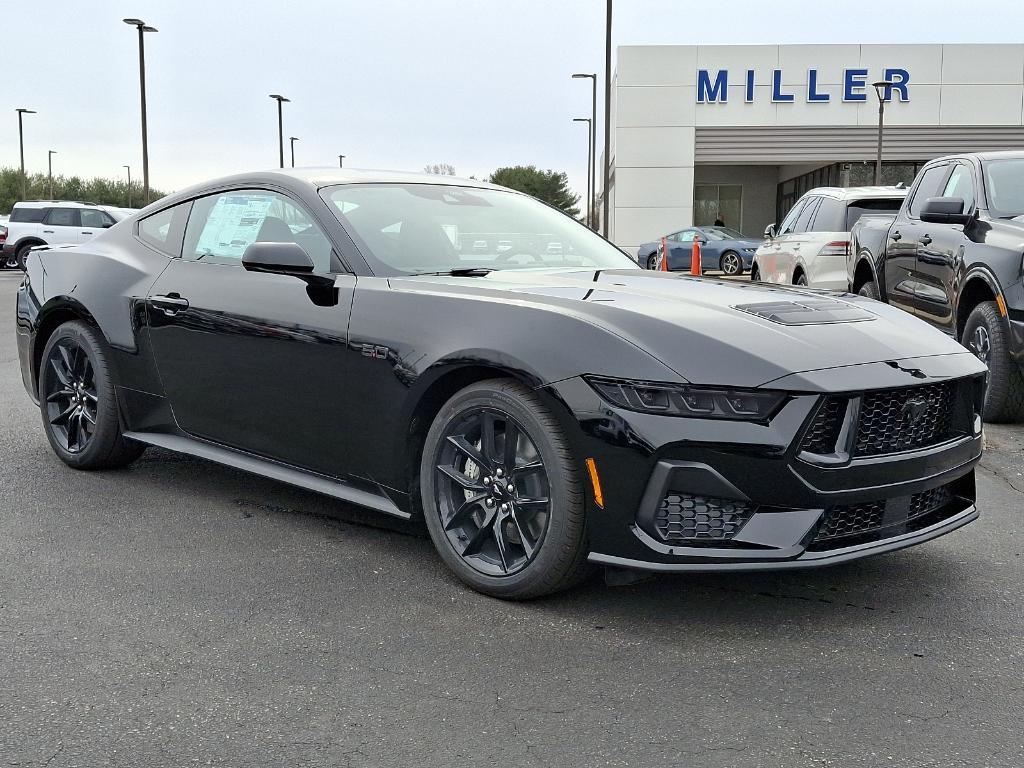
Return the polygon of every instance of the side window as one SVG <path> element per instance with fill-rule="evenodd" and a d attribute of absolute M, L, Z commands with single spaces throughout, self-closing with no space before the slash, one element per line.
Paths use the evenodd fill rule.
<path fill-rule="evenodd" d="M 805 198 L 798 201 L 783 221 L 778 230 L 779 235 L 787 234 L 793 231 L 794 225 L 798 217 L 808 202 L 809 198 Z"/>
<path fill-rule="evenodd" d="M 331 271 L 332 243 L 299 205 L 283 195 L 265 190 L 239 190 L 209 196 L 195 201 L 186 232 L 182 256 L 187 259 L 215 263 L 240 265 L 245 249 L 254 242 L 289 242 L 301 245 L 313 262 L 315 271 L 323 273 Z"/>
<path fill-rule="evenodd" d="M 962 164 L 956 164 L 946 184 L 941 196 L 960 198 L 964 200 L 964 211 L 969 212 L 974 209 L 975 197 L 973 175 L 969 166 Z"/>
<path fill-rule="evenodd" d="M 692 242 L 695 238 L 696 234 L 696 230 L 688 230 L 680 233 L 678 240 L 681 242 L 688 243 Z"/>
<path fill-rule="evenodd" d="M 188 215 L 192 205 L 190 201 L 161 211 L 147 217 L 139 222 L 137 233 L 139 238 L 148 245 L 158 251 L 170 257 L 177 257 L 181 255 L 181 247 Z"/>
<path fill-rule="evenodd" d="M 40 208 L 26 208 L 15 208 L 10 215 L 10 221 L 14 222 L 35 223 L 41 223 L 45 217 L 46 209 Z"/>
<path fill-rule="evenodd" d="M 44 221 L 45 225 L 56 226 L 79 226 L 78 210 L 71 208 L 51 208 L 48 212 Z"/>
<path fill-rule="evenodd" d="M 811 197 L 807 202 L 796 221 L 793 230 L 796 233 L 803 233 L 810 230 L 810 223 L 814 216 L 821 202 L 822 198 L 818 197 Z"/>
<path fill-rule="evenodd" d="M 940 185 L 945 178 L 950 168 L 947 164 L 941 164 L 927 169 L 923 174 L 908 208 L 908 215 L 912 218 L 919 218 L 920 211 L 927 199 L 939 196 Z"/>
<path fill-rule="evenodd" d="M 91 209 L 80 209 L 81 222 L 81 226 L 96 229 L 103 228 L 107 223 L 107 219 L 102 211 Z"/>
<path fill-rule="evenodd" d="M 810 231 L 819 232 L 840 232 L 847 231 L 846 222 L 846 205 L 841 201 L 831 197 L 822 197 L 810 227 Z"/>

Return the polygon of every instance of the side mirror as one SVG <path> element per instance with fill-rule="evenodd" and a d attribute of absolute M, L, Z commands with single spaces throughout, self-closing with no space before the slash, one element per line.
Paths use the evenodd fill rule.
<path fill-rule="evenodd" d="M 771 223 L 764 231 L 764 238 L 767 240 L 771 240 L 775 239 L 777 232 L 775 223 Z"/>
<path fill-rule="evenodd" d="M 707 239 L 705 236 L 697 234 L 694 238 L 694 242 L 702 245 L 707 243 Z"/>
<path fill-rule="evenodd" d="M 295 275 L 306 275 L 312 273 L 314 269 L 314 264 L 303 248 L 296 243 L 280 242 L 257 242 L 249 245 L 243 254 L 242 265 L 246 270 L 260 272 Z"/>
<path fill-rule="evenodd" d="M 965 202 L 962 198 L 950 197 L 937 197 L 927 199 L 921 210 L 920 217 L 923 222 L 945 224 L 956 224 L 965 225 L 971 220 L 972 216 L 964 211 Z"/>

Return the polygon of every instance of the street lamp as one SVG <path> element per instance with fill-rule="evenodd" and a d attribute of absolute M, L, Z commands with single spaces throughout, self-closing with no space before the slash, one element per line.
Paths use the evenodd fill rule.
<path fill-rule="evenodd" d="M 283 115 L 282 106 L 283 102 L 288 102 L 291 100 L 279 94 L 270 94 L 269 97 L 277 101 L 279 136 L 279 159 L 280 167 L 284 169 L 283 138 Z"/>
<path fill-rule="evenodd" d="M 891 94 L 891 88 L 895 83 L 892 81 L 884 80 L 871 83 L 874 89 L 879 103 L 878 135 L 876 160 L 874 182 L 875 186 L 881 185 L 882 171 L 882 155 L 884 123 L 884 105 L 885 101 Z"/>
<path fill-rule="evenodd" d="M 49 191 L 48 195 L 50 200 L 53 200 L 52 173 L 52 155 L 58 152 L 50 149 L 48 152 L 48 183 Z"/>
<path fill-rule="evenodd" d="M 128 203 L 127 207 L 130 208 L 132 207 L 131 200 L 132 193 L 131 178 L 131 172 L 130 165 L 125 165 L 123 166 L 127 171 L 127 175 L 128 179 L 127 183 L 128 195 Z"/>
<path fill-rule="evenodd" d="M 605 80 L 604 85 L 604 151 L 603 172 L 602 235 L 608 238 L 609 214 L 610 149 L 611 86 L 612 32 L 613 0 L 606 0 Z"/>
<path fill-rule="evenodd" d="M 295 158 L 294 145 L 298 138 L 293 136 L 294 137 L 290 137 L 291 164 L 291 167 L 294 168 L 295 166 Z"/>
<path fill-rule="evenodd" d="M 23 131 L 22 116 L 25 114 L 36 114 L 35 110 L 24 108 L 17 108 L 19 131 L 19 136 L 20 158 L 22 198 L 27 197 L 27 178 L 25 173 L 24 154 Z"/>
<path fill-rule="evenodd" d="M 143 176 L 143 186 L 144 204 L 148 204 L 150 194 L 148 160 L 148 138 L 146 92 L 144 41 L 144 34 L 148 32 L 158 32 L 156 28 L 148 25 L 140 19 L 134 18 L 126 18 L 122 21 L 130 26 L 134 26 L 138 29 L 139 49 L 140 90 L 142 138 Z"/>
<path fill-rule="evenodd" d="M 588 162 L 588 185 L 591 190 L 596 186 L 596 174 L 595 161 L 597 116 L 596 107 L 597 83 L 597 74 L 592 74 L 577 73 L 570 76 L 574 79 L 592 79 L 592 106 L 590 143 L 591 149 Z M 593 200 L 593 190 L 588 194 L 588 224 L 592 229 L 596 229 L 596 215 L 592 208 Z"/>
<path fill-rule="evenodd" d="M 587 225 L 592 228 L 591 218 L 591 202 L 592 198 L 591 177 L 590 171 L 592 162 L 593 144 L 591 131 L 593 122 L 591 118 L 573 118 L 573 122 L 581 122 L 587 124 L 587 161 L 588 165 L 587 186 L 587 197 L 588 201 L 586 210 L 587 214 Z"/>
<path fill-rule="evenodd" d="M 342 154 L 338 154 L 339 160 L 339 167 L 343 169 L 343 161 L 346 156 Z"/>

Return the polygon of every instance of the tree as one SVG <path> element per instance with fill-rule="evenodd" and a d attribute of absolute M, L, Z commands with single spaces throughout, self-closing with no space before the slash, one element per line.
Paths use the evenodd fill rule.
<path fill-rule="evenodd" d="M 445 163 L 437 163 L 433 164 L 429 164 L 424 167 L 424 172 L 426 173 L 438 175 L 455 175 L 456 171 L 453 165 Z"/>
<path fill-rule="evenodd" d="M 58 200 L 76 200 L 118 207 L 129 207 L 129 187 L 124 180 L 99 178 L 83 179 L 77 176 L 53 176 L 52 197 Z M 23 198 L 21 174 L 18 168 L 0 168 L 0 213 L 9 214 L 14 203 L 23 199 L 46 199 L 51 197 L 48 175 L 39 173 L 27 174 L 26 185 L 27 194 Z M 133 181 L 130 192 L 132 208 L 144 206 L 142 184 Z M 150 195 L 151 202 L 163 197 L 166 193 L 151 188 Z"/>
<path fill-rule="evenodd" d="M 499 168 L 490 175 L 489 182 L 523 192 L 553 206 L 574 217 L 579 218 L 580 212 L 577 204 L 581 198 L 569 189 L 567 173 L 550 170 L 542 171 L 531 165 Z"/>

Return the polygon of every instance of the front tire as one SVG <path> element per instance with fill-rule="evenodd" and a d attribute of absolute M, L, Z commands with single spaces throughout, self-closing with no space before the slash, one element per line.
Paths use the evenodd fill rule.
<path fill-rule="evenodd" d="M 967 319 L 961 343 L 971 351 L 988 366 L 989 371 L 984 410 L 984 419 L 991 423 L 1012 422 L 1024 419 L 1024 375 L 1015 361 L 1010 357 L 1005 325 L 995 302 L 983 302 L 974 308 Z"/>
<path fill-rule="evenodd" d="M 876 284 L 872 281 L 870 281 L 861 286 L 857 291 L 858 295 L 870 298 L 875 300 L 879 300 L 879 293 Z"/>
<path fill-rule="evenodd" d="M 420 469 L 420 487 L 426 526 L 441 558 L 461 580 L 479 592 L 503 599 L 528 599 L 563 590 L 577 583 L 587 572 L 586 524 L 584 494 L 579 471 L 559 422 L 536 393 L 514 381 L 497 379 L 472 384 L 454 395 L 440 410 L 426 436 Z"/>
<path fill-rule="evenodd" d="M 726 251 L 720 258 L 720 262 L 719 266 L 722 272 L 728 276 L 738 276 L 743 274 L 743 264 L 739 254 L 733 251 Z"/>
<path fill-rule="evenodd" d="M 656 253 L 649 256 L 647 262 L 647 269 L 653 271 L 658 269 L 658 258 Z"/>
<path fill-rule="evenodd" d="M 758 265 L 755 262 L 752 266 L 750 274 L 750 278 L 752 282 L 759 282 L 761 279 L 760 273 Z"/>
<path fill-rule="evenodd" d="M 79 320 L 60 325 L 47 342 L 41 358 L 38 389 L 44 431 L 55 454 L 67 465 L 82 470 L 105 469 L 125 466 L 139 457 L 145 448 L 143 444 L 126 439 L 122 435 L 113 378 L 108 359 L 108 348 L 97 330 Z"/>
<path fill-rule="evenodd" d="M 794 280 L 794 285 L 801 287 L 808 287 L 808 281 L 805 273 L 801 271 L 797 275 Z"/>

